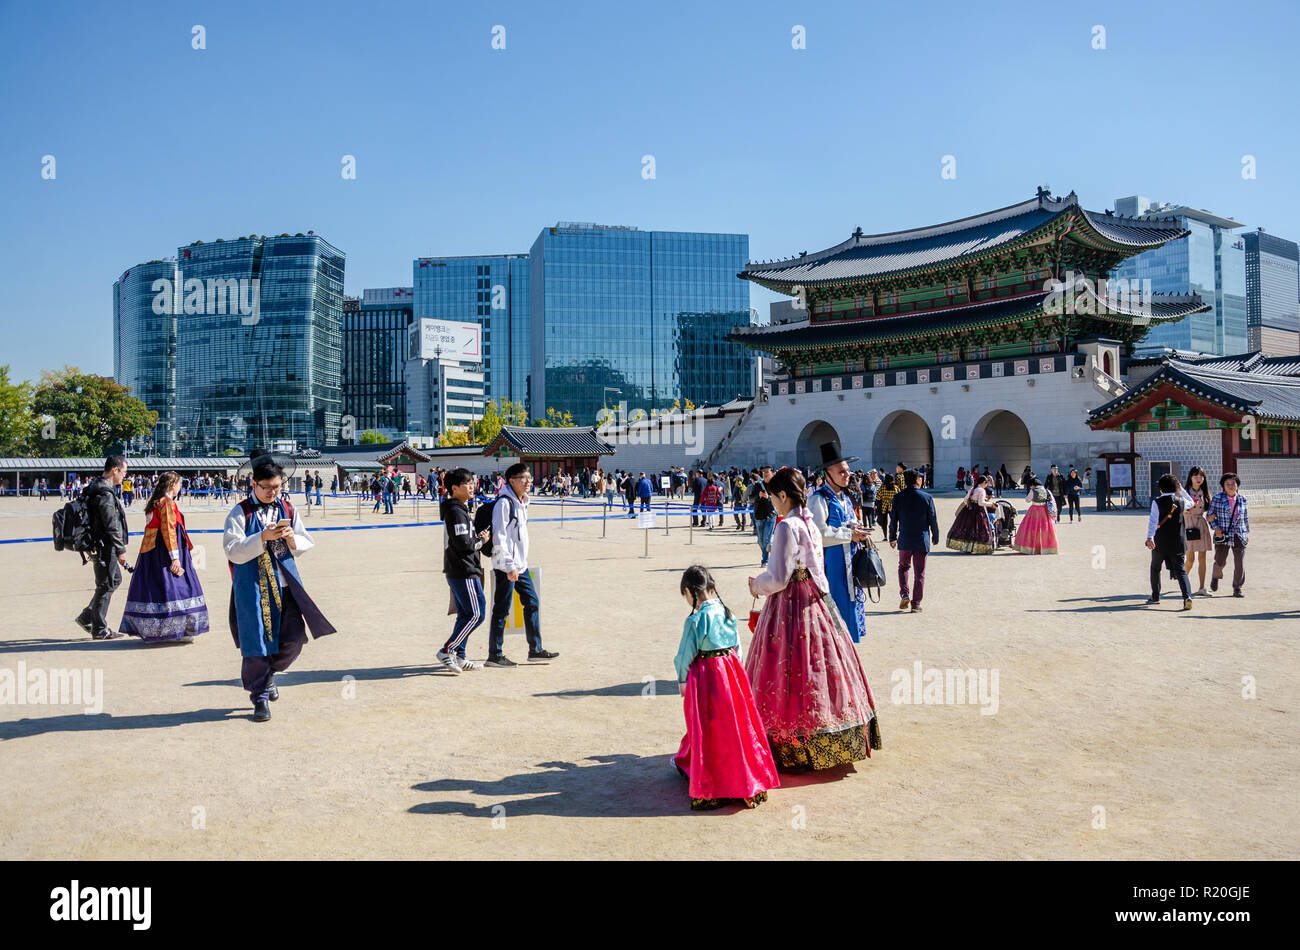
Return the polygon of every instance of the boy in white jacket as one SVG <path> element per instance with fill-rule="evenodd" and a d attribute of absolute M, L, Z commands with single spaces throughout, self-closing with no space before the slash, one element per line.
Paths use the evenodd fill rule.
<path fill-rule="evenodd" d="M 517 463 L 507 468 L 504 486 L 499 493 L 492 514 L 493 610 L 491 620 L 487 666 L 507 668 L 517 665 L 503 654 L 504 629 L 507 615 L 512 605 L 514 591 L 518 591 L 523 607 L 525 630 L 529 648 L 528 661 L 550 660 L 559 654 L 543 649 L 539 626 L 539 597 L 528 571 L 529 539 L 527 529 L 527 510 L 533 475 L 523 463 Z"/>

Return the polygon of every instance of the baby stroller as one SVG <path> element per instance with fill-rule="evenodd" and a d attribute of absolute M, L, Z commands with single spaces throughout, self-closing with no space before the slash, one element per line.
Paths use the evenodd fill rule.
<path fill-rule="evenodd" d="M 1012 545 L 1015 539 L 1016 527 L 1016 509 L 1013 503 L 1005 499 L 997 499 L 994 521 L 995 549 Z"/>

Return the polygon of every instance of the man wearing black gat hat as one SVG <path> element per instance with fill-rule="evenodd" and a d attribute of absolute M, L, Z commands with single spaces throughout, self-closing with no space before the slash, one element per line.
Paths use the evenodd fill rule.
<path fill-rule="evenodd" d="M 862 542 L 868 538 L 871 528 L 859 521 L 845 492 L 850 478 L 850 463 L 859 461 L 859 457 L 844 457 L 836 443 L 828 442 L 821 445 L 822 467 L 825 473 L 824 485 L 809 495 L 808 508 L 822 535 L 824 566 L 831 595 L 854 642 L 859 642 L 865 631 L 865 593 L 853 583 L 852 561 Z"/>

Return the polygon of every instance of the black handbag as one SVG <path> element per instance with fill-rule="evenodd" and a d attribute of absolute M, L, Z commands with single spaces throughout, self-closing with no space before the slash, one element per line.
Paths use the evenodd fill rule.
<path fill-rule="evenodd" d="M 883 562 L 874 544 L 868 537 L 853 558 L 852 569 L 854 583 L 866 592 L 873 603 L 879 602 L 886 577 Z M 872 588 L 876 588 L 876 597 L 871 596 Z"/>
<path fill-rule="evenodd" d="M 1198 527 L 1189 527 L 1185 529 L 1186 539 L 1190 541 L 1199 541 L 1201 538 L 1201 529 Z"/>

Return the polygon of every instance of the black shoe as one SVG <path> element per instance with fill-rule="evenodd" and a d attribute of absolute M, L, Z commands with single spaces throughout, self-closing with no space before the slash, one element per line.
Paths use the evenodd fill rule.
<path fill-rule="evenodd" d="M 508 668 L 514 667 L 518 665 L 503 655 L 491 656 L 485 661 L 485 666 L 491 667 Z"/>
<path fill-rule="evenodd" d="M 117 631 L 115 631 L 106 629 L 103 634 L 92 634 L 92 639 L 104 641 L 124 638 L 128 635 Z"/>
<path fill-rule="evenodd" d="M 1232 597 L 1237 598 L 1244 598 L 1244 593 L 1239 589 L 1234 589 Z"/>
<path fill-rule="evenodd" d="M 79 615 L 78 617 L 74 618 L 74 622 L 89 635 L 94 636 L 93 626 L 90 622 L 86 621 Z"/>
<path fill-rule="evenodd" d="M 559 654 L 557 652 L 542 650 L 534 652 L 530 650 L 528 656 L 529 661 L 544 660 L 548 660 L 556 658 Z"/>
<path fill-rule="evenodd" d="M 267 701 L 259 701 L 254 704 L 253 722 L 262 722 L 269 721 L 271 715 Z"/>
<path fill-rule="evenodd" d="M 1219 587 L 1219 579 L 1212 577 L 1210 585 L 1210 592 L 1217 592 Z"/>
<path fill-rule="evenodd" d="M 1159 604 L 1160 602 L 1159 598 L 1148 598 L 1144 604 L 1149 605 Z"/>
<path fill-rule="evenodd" d="M 277 686 L 273 682 L 269 684 L 268 691 L 268 699 L 273 702 L 278 700 L 279 696 L 279 691 Z"/>

